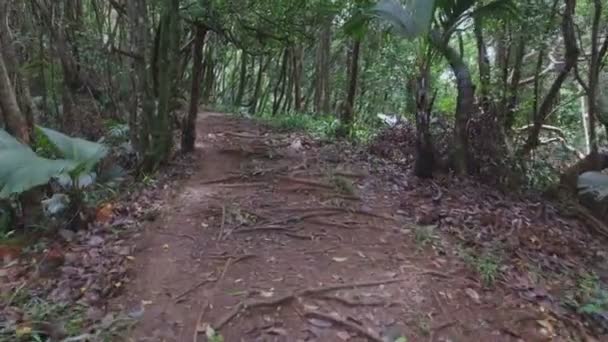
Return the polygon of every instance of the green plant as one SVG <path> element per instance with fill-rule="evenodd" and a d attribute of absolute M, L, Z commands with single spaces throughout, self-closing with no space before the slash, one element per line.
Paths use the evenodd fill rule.
<path fill-rule="evenodd" d="M 53 179 L 69 179 L 71 184 L 75 187 L 79 187 L 87 182 L 94 166 L 107 154 L 107 149 L 103 145 L 77 138 L 72 138 L 53 130 L 42 127 L 36 127 L 37 134 L 42 134 L 52 144 L 52 148 L 58 156 L 55 160 L 39 156 L 28 146 L 22 144 L 2 129 L 0 133 L 0 199 L 5 199 L 12 195 L 20 194 L 35 187 L 49 183 Z M 49 153 L 51 149 L 47 148 L 44 152 Z"/>
<path fill-rule="evenodd" d="M 463 253 L 463 257 L 466 263 L 470 265 L 478 274 L 482 281 L 487 286 L 492 286 L 498 278 L 500 274 L 501 260 L 497 251 L 487 251 L 479 255 L 476 255 L 472 252 L 465 250 Z"/>
<path fill-rule="evenodd" d="M 415 226 L 414 229 L 414 240 L 417 246 L 422 247 L 432 244 L 436 237 L 434 230 L 437 226 Z"/>

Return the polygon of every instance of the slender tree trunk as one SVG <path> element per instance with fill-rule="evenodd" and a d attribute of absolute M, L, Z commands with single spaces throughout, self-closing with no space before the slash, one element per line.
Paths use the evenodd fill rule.
<path fill-rule="evenodd" d="M 302 94 L 301 90 L 302 76 L 302 57 L 302 46 L 298 46 L 293 48 L 293 55 L 292 53 L 293 61 L 293 76 L 294 98 L 294 108 L 296 112 L 302 111 Z"/>
<path fill-rule="evenodd" d="M 458 174 L 463 175 L 471 172 L 471 166 L 472 162 L 469 149 L 469 143 L 467 125 L 471 116 L 475 111 L 474 88 L 470 72 L 468 67 L 460 54 L 446 43 L 443 40 L 437 32 L 431 32 L 431 42 L 438 50 L 442 52 L 450 65 L 456 79 L 457 91 L 457 106 L 455 116 L 454 139 L 454 164 L 455 170 Z"/>
<path fill-rule="evenodd" d="M 519 157 L 522 159 L 530 154 L 539 144 L 539 136 L 544 122 L 551 110 L 562 86 L 569 74 L 577 62 L 579 51 L 576 42 L 576 36 L 574 26 L 574 16 L 576 5 L 576 0 L 565 0 L 566 5 L 563 16 L 561 28 L 565 47 L 565 61 L 560 72 L 554 81 L 539 108 L 534 114 L 533 122 L 533 126 L 528 135 L 526 142 L 519 152 Z"/>
<path fill-rule="evenodd" d="M 243 99 L 247 82 L 247 73 L 248 55 L 243 49 L 241 52 L 241 65 L 239 83 L 238 91 L 234 103 L 235 106 L 241 107 L 243 104 Z"/>
<path fill-rule="evenodd" d="M 283 55 L 281 64 L 279 77 L 274 89 L 272 115 L 276 115 L 281 105 L 284 96 L 285 90 L 286 79 L 287 69 L 287 65 L 289 60 L 289 56 L 288 49 L 285 49 Z"/>
<path fill-rule="evenodd" d="M 25 119 L 23 117 L 20 108 L 19 108 L 12 84 L 9 77 L 8 71 L 5 64 L 2 52 L 2 46 L 0 43 L 0 111 L 3 116 L 7 131 L 14 136 L 20 141 L 25 144 L 30 144 L 30 136 Z"/>
<path fill-rule="evenodd" d="M 202 25 L 194 25 L 195 36 L 192 51 L 193 61 L 191 87 L 191 95 L 188 114 L 185 122 L 182 126 L 182 136 L 181 147 L 183 152 L 194 152 L 196 136 L 196 121 L 201 88 L 203 61 L 203 53 L 204 43 L 207 31 Z"/>
<path fill-rule="evenodd" d="M 476 17 L 474 21 L 474 31 L 476 40 L 478 56 L 478 65 L 480 81 L 480 102 L 484 110 L 487 110 L 489 105 L 490 77 L 490 62 L 483 34 L 482 18 Z"/>
<path fill-rule="evenodd" d="M 0 44 L 5 63 L 5 67 L 9 74 L 9 78 L 14 88 L 17 102 L 27 126 L 28 134 L 31 136 L 34 126 L 34 107 L 30 92 L 29 83 L 21 71 L 20 62 L 15 49 L 11 28 L 9 26 L 10 7 L 6 0 L 0 0 L 0 30 Z"/>
<path fill-rule="evenodd" d="M 341 111 L 341 120 L 346 129 L 349 129 L 354 121 L 354 104 L 356 95 L 358 78 L 359 61 L 361 42 L 359 39 L 355 39 L 352 44 L 352 48 L 349 52 L 350 56 L 348 66 L 348 85 L 347 98 Z"/>
<path fill-rule="evenodd" d="M 179 0 L 170 0 L 163 4 L 161 31 L 159 37 L 158 51 L 157 56 L 158 64 L 165 67 L 159 70 L 158 83 L 158 88 L 159 94 L 157 111 L 154 120 L 150 123 L 151 129 L 150 135 L 151 139 L 151 144 L 144 157 L 144 170 L 154 170 L 170 156 L 172 145 L 172 127 L 170 118 L 171 112 L 170 102 L 172 97 L 174 84 L 173 81 L 177 72 L 177 62 L 179 46 L 179 33 L 180 29 L 179 24 Z"/>

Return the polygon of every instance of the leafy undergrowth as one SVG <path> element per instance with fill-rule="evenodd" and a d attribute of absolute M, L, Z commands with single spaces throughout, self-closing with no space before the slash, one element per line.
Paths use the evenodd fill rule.
<path fill-rule="evenodd" d="M 608 333 L 608 296 L 606 291 L 608 279 L 608 255 L 605 251 L 606 241 L 592 233 L 591 223 L 576 207 L 566 203 L 554 203 L 533 192 L 525 194 L 504 192 L 474 180 L 441 175 L 432 181 L 417 179 L 408 175 L 412 157 L 406 153 L 412 148 L 405 141 L 401 153 L 393 154 L 393 148 L 381 148 L 385 141 L 377 140 L 372 146 L 372 155 L 367 151 L 360 151 L 360 157 L 368 161 L 384 179 L 393 183 L 393 191 L 402 201 L 401 208 L 405 214 L 413 216 L 422 227 L 433 227 L 433 231 L 447 233 L 455 245 L 460 246 L 458 254 L 478 277 L 486 287 L 504 287 L 549 312 L 570 331 L 589 329 L 591 333 L 600 335 Z M 429 240 L 426 235 L 417 233 L 417 239 L 424 241 Z"/>
<path fill-rule="evenodd" d="M 348 160 L 364 160 L 379 178 L 378 182 L 392 182 L 392 192 L 402 200 L 402 210 L 407 216 L 415 217 L 419 227 L 414 230 L 415 241 L 422 248 L 433 244 L 439 233 L 446 233 L 458 248 L 457 253 L 487 288 L 499 286 L 509 289 L 522 298 L 539 305 L 554 316 L 566 330 L 587 330 L 596 335 L 608 334 L 608 255 L 603 247 L 607 243 L 591 232 L 588 220 L 568 204 L 552 202 L 535 193 L 507 193 L 472 179 L 463 179 L 442 174 L 432 181 L 421 180 L 411 176 L 414 152 L 414 134 L 409 125 L 402 124 L 382 131 L 364 147 L 338 144 L 335 153 Z M 306 131 L 317 137 L 328 137 L 332 134 L 317 134 L 324 126 L 324 117 L 285 115 L 265 119 L 271 126 L 293 131 Z M 449 147 L 449 141 L 440 135 L 439 150 Z"/>
<path fill-rule="evenodd" d="M 159 206 L 164 192 L 171 189 L 172 182 L 180 179 L 188 171 L 181 168 L 167 168 L 155 179 L 148 178 L 142 182 L 131 187 L 122 189 L 120 193 L 115 190 L 92 191 L 88 195 L 100 197 L 88 199 L 92 203 L 102 199 L 111 201 L 97 207 L 93 221 L 88 224 L 88 229 L 79 230 L 59 229 L 42 232 L 37 239 L 30 239 L 28 245 L 4 243 L 0 244 L 0 260 L 4 266 L 0 268 L 0 341 L 61 341 L 65 339 L 76 341 L 116 341 L 136 322 L 138 312 L 108 312 L 107 302 L 121 293 L 124 287 L 130 280 L 130 268 L 135 250 L 135 238 L 142 223 L 156 219 Z"/>

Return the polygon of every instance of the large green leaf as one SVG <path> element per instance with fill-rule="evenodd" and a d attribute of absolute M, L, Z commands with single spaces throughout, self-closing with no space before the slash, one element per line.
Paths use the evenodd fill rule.
<path fill-rule="evenodd" d="M 395 0 L 382 0 L 373 8 L 373 12 L 380 18 L 385 20 L 391 24 L 397 33 L 409 39 L 413 39 L 425 35 L 429 31 L 435 7 L 435 0 L 407 0 L 405 6 Z"/>
<path fill-rule="evenodd" d="M 108 150 L 104 145 L 78 138 L 70 137 L 62 133 L 46 128 L 38 126 L 37 129 L 49 139 L 49 140 L 60 153 L 63 158 L 81 163 L 83 163 L 87 169 L 91 168 L 107 155 Z"/>
<path fill-rule="evenodd" d="M 0 198 L 6 198 L 14 194 L 18 194 L 38 186 L 46 184 L 52 179 L 76 173 L 79 178 L 86 173 L 107 154 L 107 148 L 100 144 L 76 138 L 72 138 L 56 131 L 42 127 L 37 127 L 38 131 L 45 136 L 61 155 L 63 159 L 54 160 L 45 158 L 39 156 L 27 146 L 19 142 L 5 131 L 0 129 Z"/>
<path fill-rule="evenodd" d="M 25 145 L 24 145 L 12 136 L 5 131 L 1 129 L 0 130 L 0 150 L 7 149 L 16 149 L 31 150 Z"/>
<path fill-rule="evenodd" d="M 14 147 L 6 149 L 0 149 L 0 198 L 6 198 L 13 194 L 18 194 L 38 186 L 46 184 L 53 178 L 65 173 L 71 172 L 79 167 L 79 163 L 68 160 L 52 160 L 40 157 L 28 148 L 22 145 L 21 147 Z"/>

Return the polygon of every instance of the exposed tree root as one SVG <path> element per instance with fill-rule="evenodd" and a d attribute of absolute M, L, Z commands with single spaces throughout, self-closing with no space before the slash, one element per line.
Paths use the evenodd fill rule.
<path fill-rule="evenodd" d="M 233 175 L 235 176 L 230 176 L 224 177 L 217 179 L 210 180 L 201 182 L 200 184 L 203 185 L 209 185 L 221 183 L 225 183 L 237 180 L 239 180 L 243 179 L 243 176 L 241 175 Z"/>
<path fill-rule="evenodd" d="M 220 187 L 225 188 L 234 188 L 253 187 L 268 186 L 268 183 L 262 182 L 251 182 L 249 183 L 239 183 L 225 184 L 221 184 Z"/>
<path fill-rule="evenodd" d="M 310 317 L 325 320 L 333 323 L 338 324 L 350 330 L 355 332 L 360 335 L 365 337 L 372 341 L 379 342 L 384 342 L 381 336 L 370 328 L 367 328 L 353 322 L 347 320 L 336 315 L 331 315 L 316 311 L 311 310 L 307 310 L 304 314 L 306 317 Z"/>
<path fill-rule="evenodd" d="M 405 279 L 400 278 L 386 280 L 365 282 L 343 284 L 326 286 L 324 287 L 304 289 L 270 300 L 247 300 L 241 302 L 217 322 L 214 327 L 218 330 L 222 328 L 243 311 L 249 309 L 275 306 L 293 301 L 297 298 L 301 297 L 318 295 L 323 293 L 347 289 L 351 289 L 365 287 L 370 287 L 400 282 Z"/>
<path fill-rule="evenodd" d="M 581 205 L 577 203 L 571 203 L 568 208 L 573 212 L 573 214 L 586 223 L 588 227 L 593 233 L 597 233 L 605 238 L 608 238 L 608 226 L 603 222 L 595 217 L 589 210 L 585 208 Z"/>
<path fill-rule="evenodd" d="M 350 226 L 342 223 L 332 222 L 326 221 L 319 218 L 313 218 L 306 221 L 308 222 L 323 226 L 332 227 L 343 229 L 349 229 L 347 230 L 357 229 L 357 227 Z"/>
<path fill-rule="evenodd" d="M 377 306 L 388 307 L 392 306 L 401 305 L 402 303 L 395 302 L 375 301 L 359 301 L 353 300 L 349 298 L 331 295 L 323 295 L 315 297 L 324 300 L 335 301 L 346 306 L 352 307 L 365 306 Z"/>
<path fill-rule="evenodd" d="M 201 281 L 193 286 L 187 290 L 178 295 L 174 298 L 175 303 L 179 303 L 183 298 L 202 287 L 203 286 L 212 282 L 215 282 L 219 279 L 215 278 L 209 278 Z"/>
<path fill-rule="evenodd" d="M 310 186 L 314 187 L 318 187 L 326 189 L 336 189 L 333 185 L 307 179 L 298 178 L 286 176 L 281 176 L 277 179 L 287 182 L 291 182 Z"/>

